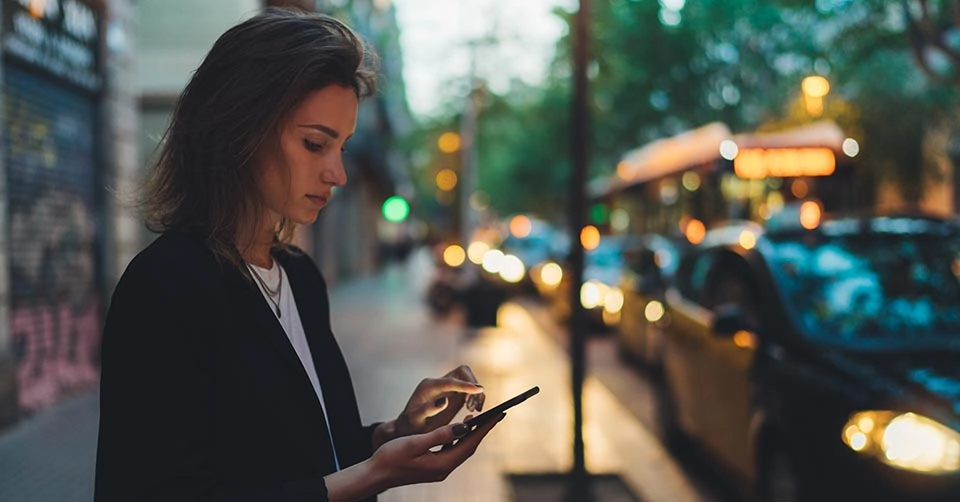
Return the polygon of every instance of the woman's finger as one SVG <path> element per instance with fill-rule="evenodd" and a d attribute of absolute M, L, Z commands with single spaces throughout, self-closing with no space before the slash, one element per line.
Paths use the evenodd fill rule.
<path fill-rule="evenodd" d="M 480 443 L 486 436 L 506 415 L 504 412 L 499 418 L 487 422 L 461 437 L 453 447 L 443 449 L 437 454 L 442 455 L 449 455 L 454 458 L 455 465 L 459 465 L 474 454 Z"/>
<path fill-rule="evenodd" d="M 478 381 L 469 365 L 462 365 L 457 368 L 449 372 L 445 377 L 451 377 L 470 382 L 477 383 Z M 471 394 L 468 396 L 465 404 L 467 409 L 473 411 L 478 412 L 482 411 L 485 398 L 485 394 L 482 393 L 478 394 Z"/>
<path fill-rule="evenodd" d="M 478 381 L 471 369 L 468 365 L 462 365 L 446 374 L 445 377 L 452 377 L 464 380 L 470 382 L 474 383 L 478 383 Z"/>
<path fill-rule="evenodd" d="M 441 427 L 427 433 L 409 436 L 418 451 L 425 452 L 435 447 L 448 444 L 453 442 L 457 439 L 465 436 L 469 431 L 469 426 L 461 422 L 462 423 L 451 424 Z"/>
<path fill-rule="evenodd" d="M 485 400 L 485 393 L 483 394 L 472 394 L 467 396 L 466 403 L 466 408 L 471 411 L 480 412 L 482 411 Z"/>
<path fill-rule="evenodd" d="M 422 382 L 419 390 L 424 391 L 431 395 L 439 396 L 445 393 L 452 392 L 457 392 L 470 395 L 484 393 L 483 387 L 475 383 L 452 377 L 442 377 L 444 378 L 427 379 Z"/>

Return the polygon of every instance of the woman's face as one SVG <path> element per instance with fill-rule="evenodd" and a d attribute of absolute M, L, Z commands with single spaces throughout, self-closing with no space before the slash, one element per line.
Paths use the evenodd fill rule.
<path fill-rule="evenodd" d="M 310 94 L 294 109 L 281 127 L 277 149 L 266 149 L 266 154 L 259 157 L 262 162 L 259 179 L 259 192 L 274 225 L 282 215 L 297 224 L 309 224 L 315 221 L 321 208 L 326 205 L 332 194 L 333 187 L 344 185 L 347 181 L 342 159 L 343 144 L 354 134 L 358 108 L 358 99 L 353 89 L 336 85 L 331 85 Z"/>

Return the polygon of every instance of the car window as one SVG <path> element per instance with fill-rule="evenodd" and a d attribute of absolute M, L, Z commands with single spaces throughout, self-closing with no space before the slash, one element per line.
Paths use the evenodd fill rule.
<path fill-rule="evenodd" d="M 715 250 L 698 250 L 682 259 L 676 275 L 676 286 L 680 293 L 689 301 L 702 305 L 704 300 L 704 292 L 707 281 L 707 276 L 711 268 L 716 255 Z"/>
<path fill-rule="evenodd" d="M 768 260 L 777 284 L 798 327 L 808 335 L 843 343 L 923 344 L 960 341 L 960 237 L 916 234 L 854 233 L 830 236 L 817 239 L 784 238 L 772 240 Z"/>
<path fill-rule="evenodd" d="M 729 253 L 720 257 L 713 262 L 712 267 L 707 276 L 703 298 L 703 305 L 707 308 L 712 310 L 725 305 L 736 305 L 741 309 L 747 322 L 752 326 L 761 326 L 761 316 L 758 298 L 758 292 L 755 281 L 746 262 L 740 257 Z"/>

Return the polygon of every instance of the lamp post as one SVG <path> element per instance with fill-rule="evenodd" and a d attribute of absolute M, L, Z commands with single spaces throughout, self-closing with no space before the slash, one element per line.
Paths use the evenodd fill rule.
<path fill-rule="evenodd" d="M 570 229 L 571 243 L 569 259 L 572 276 L 569 298 L 571 313 L 569 326 L 571 341 L 571 368 L 574 415 L 573 469 L 571 474 L 574 498 L 583 496 L 586 489 L 587 475 L 584 452 L 582 395 L 585 372 L 585 313 L 580 300 L 580 291 L 583 282 L 584 250 L 579 238 L 585 223 L 585 180 L 589 161 L 590 129 L 590 117 L 588 103 L 588 86 L 587 67 L 589 60 L 589 0 L 579 0 L 579 8 L 575 18 L 574 35 L 574 79 L 571 115 L 571 150 L 573 171 L 570 182 Z"/>

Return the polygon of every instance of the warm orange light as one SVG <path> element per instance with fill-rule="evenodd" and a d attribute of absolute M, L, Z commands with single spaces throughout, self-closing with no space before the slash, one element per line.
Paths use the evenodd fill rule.
<path fill-rule="evenodd" d="M 701 243 L 705 239 L 706 229 L 704 223 L 697 219 L 693 219 L 686 225 L 685 232 L 686 237 L 690 243 L 696 245 Z"/>
<path fill-rule="evenodd" d="M 464 263 L 466 258 L 466 253 L 462 247 L 458 245 L 450 245 L 444 250 L 443 257 L 445 263 L 452 267 L 458 267 Z"/>
<path fill-rule="evenodd" d="M 799 179 L 795 179 L 791 184 L 791 192 L 797 199 L 801 199 L 807 196 L 809 192 L 809 188 L 805 180 Z"/>
<path fill-rule="evenodd" d="M 630 174 L 631 168 L 630 164 L 625 161 L 622 161 L 618 163 L 616 171 L 618 176 L 622 179 L 626 181 L 630 179 Z"/>
<path fill-rule="evenodd" d="M 741 149 L 739 154 L 734 161 L 734 171 L 740 178 L 749 179 L 762 179 L 770 176 L 775 177 L 826 176 L 832 175 L 836 169 L 836 160 L 834 152 L 827 148 L 786 148 L 782 149 Z"/>
<path fill-rule="evenodd" d="M 734 160 L 734 168 L 735 172 L 740 178 L 749 179 L 761 179 L 767 177 L 767 171 L 765 165 L 765 151 L 761 149 L 741 149 L 738 155 Z"/>
<path fill-rule="evenodd" d="M 819 116 L 823 114 L 824 110 L 824 98 L 829 93 L 830 89 L 829 81 L 825 78 L 821 76 L 811 76 L 804 79 L 801 84 L 801 88 L 804 95 L 805 104 L 808 112 L 813 116 Z"/>
<path fill-rule="evenodd" d="M 822 213 L 819 203 L 812 201 L 806 201 L 801 205 L 800 212 L 800 222 L 802 227 L 808 230 L 816 229 L 820 223 Z"/>
<path fill-rule="evenodd" d="M 601 238 L 598 228 L 592 225 L 588 225 L 582 229 L 580 237 L 581 243 L 584 249 L 589 251 L 595 249 L 599 246 Z"/>
<path fill-rule="evenodd" d="M 36 19 L 40 19 L 43 15 L 46 8 L 46 0 L 29 0 L 29 11 L 31 16 Z"/>
<path fill-rule="evenodd" d="M 439 189 L 445 191 L 450 191 L 454 189 L 458 183 L 458 178 L 455 172 L 449 169 L 443 169 L 436 174 L 436 184 Z"/>
<path fill-rule="evenodd" d="M 453 153 L 459 150 L 461 146 L 461 140 L 459 134 L 452 132 L 446 132 L 441 135 L 438 140 L 438 147 L 441 152 L 446 153 Z"/>
<path fill-rule="evenodd" d="M 829 93 L 830 89 L 829 81 L 825 78 L 821 76 L 808 76 L 802 82 L 801 87 L 804 94 L 814 98 L 823 98 Z"/>
<path fill-rule="evenodd" d="M 733 339 L 734 344 L 738 347 L 747 349 L 751 349 L 755 348 L 756 344 L 756 340 L 755 336 L 751 332 L 744 330 L 740 330 L 734 334 Z"/>
<path fill-rule="evenodd" d="M 511 234 L 517 238 L 524 238 L 530 235 L 532 228 L 532 222 L 527 216 L 521 215 L 517 215 L 512 218 L 509 225 Z"/>
<path fill-rule="evenodd" d="M 756 245 L 756 237 L 754 233 L 748 230 L 744 230 L 739 237 L 739 242 L 742 247 L 747 250 L 753 249 Z"/>

